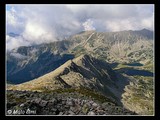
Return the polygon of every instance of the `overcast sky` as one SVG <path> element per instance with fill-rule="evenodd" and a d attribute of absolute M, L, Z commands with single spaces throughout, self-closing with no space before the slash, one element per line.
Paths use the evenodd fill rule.
<path fill-rule="evenodd" d="M 6 5 L 6 27 L 7 29 L 6 34 L 11 32 L 16 33 L 22 35 L 17 37 L 13 37 L 6 35 L 6 41 L 7 49 L 12 49 L 19 46 L 24 45 L 38 44 L 43 43 L 55 41 L 59 38 L 77 33 L 83 31 L 91 30 L 102 31 L 112 31 L 133 30 L 139 30 L 144 28 L 152 30 L 154 29 L 154 5 L 150 4 L 134 4 L 136 5 L 130 4 L 120 4 L 114 5 L 110 4 L 106 5 L 102 4 L 98 4 L 90 5 L 92 4 L 82 5 L 78 4 L 78 5 L 74 4 L 56 5 L 19 5 L 15 5 L 9 4 L 11 5 Z"/>

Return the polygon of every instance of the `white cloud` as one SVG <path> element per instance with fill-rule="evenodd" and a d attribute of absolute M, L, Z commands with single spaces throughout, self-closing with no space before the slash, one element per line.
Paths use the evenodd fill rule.
<path fill-rule="evenodd" d="M 10 11 L 7 11 L 7 25 L 11 25 L 16 26 L 17 24 L 17 17 L 15 16 L 16 14 L 16 12 L 14 8 L 12 7 Z"/>
<path fill-rule="evenodd" d="M 18 47 L 22 46 L 26 46 L 30 45 L 30 43 L 22 38 L 22 36 L 15 37 L 11 37 L 8 35 L 6 35 L 6 46 L 7 50 L 11 50 Z"/>
<path fill-rule="evenodd" d="M 150 16 L 141 20 L 141 23 L 142 27 L 152 30 L 154 29 L 154 14 L 151 15 L 153 16 Z"/>
<path fill-rule="evenodd" d="M 87 19 L 82 25 L 83 25 L 85 31 L 95 30 L 95 27 L 93 27 L 93 21 L 91 19 Z"/>
<path fill-rule="evenodd" d="M 33 21 L 30 21 L 26 24 L 25 29 L 22 35 L 23 35 L 24 38 L 29 41 L 29 42 L 38 44 L 51 42 L 56 40 L 55 36 L 54 38 L 54 33 L 50 30 L 41 24 Z"/>
<path fill-rule="evenodd" d="M 18 53 L 11 53 L 10 55 L 14 57 L 20 59 L 24 59 L 28 57 Z"/>
<path fill-rule="evenodd" d="M 21 22 L 21 15 L 20 17 L 14 7 L 11 7 L 10 11 L 6 11 L 6 22 L 7 26 L 6 24 L 7 29 L 7 33 L 12 32 L 21 33 L 23 30 L 24 24 L 22 20 Z"/>
<path fill-rule="evenodd" d="M 30 52 L 30 54 L 35 54 L 38 50 L 39 49 L 33 48 Z"/>
<path fill-rule="evenodd" d="M 77 33 L 83 30 L 87 30 L 108 31 L 112 31 L 131 30 L 129 29 L 136 30 L 145 28 L 153 30 L 154 24 L 153 14 L 154 10 L 153 9 L 153 5 L 133 4 L 124 5 L 122 4 L 115 5 L 101 4 L 93 5 L 89 4 L 81 5 L 82 4 L 76 5 L 72 4 L 64 5 L 28 5 L 22 4 L 24 5 L 12 5 L 12 9 L 6 12 L 7 22 L 6 20 L 7 28 L 7 33 L 12 32 L 21 34 L 24 37 L 21 40 L 18 38 L 10 40 L 12 44 L 8 44 L 8 48 L 14 44 L 13 46 L 18 46 L 19 44 L 23 44 L 22 40 L 28 41 L 27 44 L 24 42 L 25 45 L 34 44 L 39 44 L 45 42 L 49 42 L 58 40 L 59 38 L 63 39 L 63 37 Z M 15 39 L 15 44 L 14 42 Z"/>
<path fill-rule="evenodd" d="M 110 31 L 115 31 L 130 30 L 136 30 L 137 29 L 136 25 L 137 27 L 137 23 L 133 20 L 127 19 L 123 19 L 125 20 L 119 20 L 107 21 L 105 27 L 106 25 L 106 29 L 108 29 Z"/>

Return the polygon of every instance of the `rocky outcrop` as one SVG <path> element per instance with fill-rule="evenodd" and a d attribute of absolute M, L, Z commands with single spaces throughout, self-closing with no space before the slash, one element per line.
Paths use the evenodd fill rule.
<path fill-rule="evenodd" d="M 134 115 L 135 113 L 116 105 L 113 103 L 108 101 L 104 102 L 100 102 L 98 101 L 93 98 L 82 95 L 81 96 L 77 93 L 76 92 L 66 93 L 56 94 L 58 93 L 45 93 L 21 91 L 7 91 L 7 115 Z"/>

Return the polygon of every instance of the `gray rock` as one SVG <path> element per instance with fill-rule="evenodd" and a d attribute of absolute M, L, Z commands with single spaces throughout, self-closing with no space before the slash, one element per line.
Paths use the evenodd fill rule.
<path fill-rule="evenodd" d="M 72 106 L 76 105 L 75 104 L 75 102 L 71 99 L 72 100 L 67 100 L 66 104 Z"/>
<path fill-rule="evenodd" d="M 68 115 L 69 114 L 68 111 L 65 111 L 63 115 Z"/>
<path fill-rule="evenodd" d="M 89 111 L 87 115 L 94 115 L 96 114 L 92 111 L 90 111 L 90 113 Z"/>
<path fill-rule="evenodd" d="M 78 115 L 84 115 L 84 114 L 81 110 Z"/>
<path fill-rule="evenodd" d="M 106 116 L 104 115 L 109 115 L 109 114 L 105 112 L 106 113 L 102 115 Z"/>
<path fill-rule="evenodd" d="M 30 97 L 34 97 L 34 94 L 30 94 Z"/>
<path fill-rule="evenodd" d="M 58 110 L 56 108 L 52 108 L 52 109 L 50 110 L 54 112 Z"/>
<path fill-rule="evenodd" d="M 78 115 L 80 111 L 78 109 L 76 112 L 75 110 L 75 114 Z"/>
<path fill-rule="evenodd" d="M 58 106 L 63 106 L 62 103 L 59 103 Z"/>
<path fill-rule="evenodd" d="M 43 110 L 42 114 L 45 115 L 49 114 L 48 113 L 48 111 L 44 110 Z"/>
<path fill-rule="evenodd" d="M 50 95 L 46 95 L 45 98 L 45 100 L 49 100 L 51 96 Z"/>
<path fill-rule="evenodd" d="M 41 101 L 39 105 L 42 107 L 45 107 L 47 105 L 48 101 L 42 100 Z"/>
<path fill-rule="evenodd" d="M 64 106 L 66 104 L 66 100 L 63 100 L 62 103 Z"/>
<path fill-rule="evenodd" d="M 82 101 L 82 100 L 78 98 L 77 101 L 79 105 Z"/>
<path fill-rule="evenodd" d="M 91 101 L 88 102 L 91 104 L 93 104 L 95 102 L 91 100 Z"/>
<path fill-rule="evenodd" d="M 102 115 L 106 113 L 102 110 L 99 110 L 97 111 L 99 115 Z"/>
<path fill-rule="evenodd" d="M 48 115 L 53 115 L 53 112 L 49 112 Z"/>
<path fill-rule="evenodd" d="M 23 102 L 21 105 L 20 103 L 20 107 L 24 107 L 24 106 Z"/>
<path fill-rule="evenodd" d="M 62 102 L 62 98 L 61 97 L 57 97 L 57 101 L 58 103 Z"/>
<path fill-rule="evenodd" d="M 93 107 L 97 107 L 98 105 L 98 104 L 94 102 L 92 105 Z"/>
<path fill-rule="evenodd" d="M 104 110 L 107 112 L 110 110 L 109 107 L 105 107 Z"/>
<path fill-rule="evenodd" d="M 68 110 L 69 115 L 75 115 L 75 113 L 74 112 L 70 110 L 69 112 Z"/>
<path fill-rule="evenodd" d="M 52 112 L 52 115 L 56 115 L 56 112 Z"/>
<path fill-rule="evenodd" d="M 78 100 L 76 99 L 74 99 L 75 104 L 78 104 Z"/>
<path fill-rule="evenodd" d="M 54 104 L 55 103 L 49 102 L 48 102 L 47 106 L 50 107 L 52 107 Z"/>
<path fill-rule="evenodd" d="M 80 104 L 82 107 L 84 105 L 84 101 L 82 100 Z"/>
<path fill-rule="evenodd" d="M 55 107 L 58 109 L 62 108 L 61 107 L 59 104 Z"/>
<path fill-rule="evenodd" d="M 43 101 L 39 98 L 35 99 L 33 101 L 34 102 L 38 104 L 40 104 L 41 101 Z M 31 101 L 31 102 L 32 102 L 32 101 Z"/>
<path fill-rule="evenodd" d="M 59 115 L 63 115 L 63 112 L 60 112 Z"/>
<path fill-rule="evenodd" d="M 93 106 L 92 108 L 91 106 L 90 111 L 94 110 Z"/>
<path fill-rule="evenodd" d="M 57 100 L 55 98 L 52 98 L 52 99 L 48 101 L 54 104 L 57 104 Z"/>
<path fill-rule="evenodd" d="M 89 104 L 91 103 L 87 101 L 87 103 L 86 103 L 89 108 L 93 105 Z"/>
<path fill-rule="evenodd" d="M 75 111 L 76 108 L 71 106 L 70 109 L 71 111 Z"/>
<path fill-rule="evenodd" d="M 69 109 L 71 107 L 69 105 L 65 105 L 64 108 Z"/>

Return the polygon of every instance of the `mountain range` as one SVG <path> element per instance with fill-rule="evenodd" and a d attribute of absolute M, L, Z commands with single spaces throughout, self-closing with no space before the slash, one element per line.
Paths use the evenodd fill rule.
<path fill-rule="evenodd" d="M 56 41 L 52 43 L 40 44 L 41 45 L 23 46 L 19 47 L 7 52 L 7 81 L 12 84 L 8 84 L 7 88 L 8 90 L 33 91 L 43 92 L 47 91 L 51 91 L 60 89 L 81 88 L 85 88 L 101 93 L 105 96 L 109 97 L 113 101 L 119 105 L 124 107 L 139 114 L 153 114 L 153 32 L 146 29 L 142 30 L 136 31 L 128 30 L 130 31 L 109 32 L 84 31 L 75 35 L 73 35 L 61 41 Z M 146 86 L 148 88 L 146 91 Z"/>
<path fill-rule="evenodd" d="M 72 59 L 82 54 L 88 54 L 95 57 L 95 58 L 103 60 L 110 63 L 128 63 L 139 62 L 144 64 L 152 60 L 153 62 L 153 32 L 148 30 L 144 29 L 140 31 L 132 31 L 112 32 L 100 33 L 93 31 L 82 32 L 78 34 L 72 36 L 66 40 L 54 42 L 53 43 L 37 45 L 26 47 L 28 46 L 23 46 L 12 50 L 12 51 L 7 52 L 7 80 L 13 83 L 22 83 L 33 79 L 41 76 L 54 70 L 67 61 L 67 60 Z"/>

